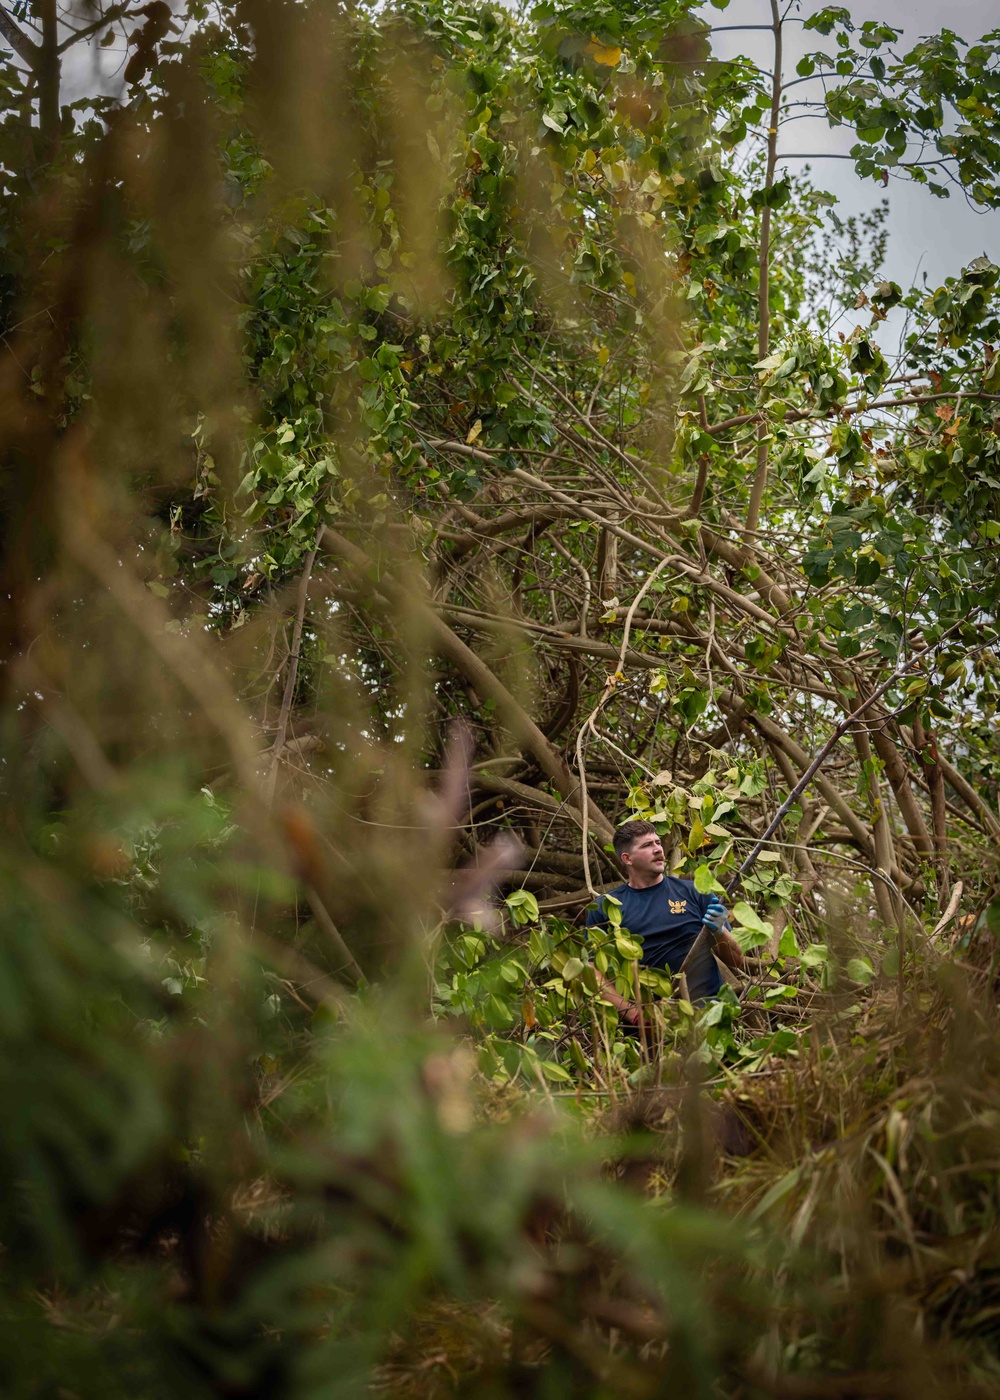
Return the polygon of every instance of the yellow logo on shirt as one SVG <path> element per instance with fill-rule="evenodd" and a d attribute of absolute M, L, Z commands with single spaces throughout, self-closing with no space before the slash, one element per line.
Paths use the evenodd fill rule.
<path fill-rule="evenodd" d="M 669 899 L 670 912 L 673 914 L 681 914 L 686 912 L 687 904 L 687 900 L 677 900 Z"/>

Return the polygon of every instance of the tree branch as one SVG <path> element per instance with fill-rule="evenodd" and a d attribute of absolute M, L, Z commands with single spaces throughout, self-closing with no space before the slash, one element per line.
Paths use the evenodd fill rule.
<path fill-rule="evenodd" d="M 770 0 L 774 46 L 774 62 L 764 190 L 767 194 L 773 188 L 778 136 L 782 75 L 782 21 L 777 0 Z M 758 296 L 758 361 L 764 360 L 769 352 L 770 314 L 769 289 L 771 209 L 768 201 L 761 211 Z M 770 437 L 765 420 L 761 419 L 758 425 L 755 475 L 752 482 L 745 524 L 746 535 L 752 539 L 756 533 L 767 480 Z"/>
<path fill-rule="evenodd" d="M 0 3 L 0 32 L 7 40 L 16 54 L 28 65 L 32 72 L 36 72 L 41 46 L 30 39 L 19 27 L 2 3 Z"/>
<path fill-rule="evenodd" d="M 580 803 L 580 785 L 561 756 L 495 673 L 448 625 L 428 601 L 419 605 L 421 617 L 428 630 L 432 650 L 452 663 L 482 697 L 494 700 L 501 720 L 511 732 L 522 751 L 530 754 L 566 801 Z M 327 526 L 321 532 L 321 543 L 361 572 L 370 573 L 373 563 L 360 548 Z M 596 828 L 605 839 L 610 839 L 614 829 L 604 814 L 594 806 L 590 814 Z M 380 588 L 395 602 L 401 601 L 401 585 L 387 576 L 380 578 Z M 412 593 L 406 596 L 406 606 L 413 607 Z"/>
<path fill-rule="evenodd" d="M 819 416 L 811 409 L 791 409 L 786 412 L 782 421 L 788 423 L 811 421 L 820 424 L 839 416 L 851 416 L 885 408 L 915 406 L 940 401 L 953 401 L 960 397 L 964 400 L 989 401 L 1000 401 L 1000 395 L 980 391 L 963 389 L 922 395 L 913 395 L 877 400 L 863 404 L 850 404 L 839 407 L 832 407 Z M 704 431 L 710 436 L 716 436 L 728 431 L 761 420 L 765 410 L 758 410 L 752 413 L 735 416 L 708 427 Z"/>
<path fill-rule="evenodd" d="M 913 665 L 929 653 L 938 650 L 954 632 L 966 623 L 964 618 L 941 635 L 932 648 L 915 656 L 909 656 L 853 711 L 837 724 L 826 742 L 811 761 L 799 781 L 782 804 L 769 824 L 727 886 L 727 893 L 752 869 L 765 845 L 779 825 L 787 812 L 809 785 L 840 739 Z"/>
<path fill-rule="evenodd" d="M 58 46 L 56 52 L 61 54 L 74 45 L 88 38 L 97 31 L 131 15 L 141 13 L 140 9 L 134 10 L 128 5 L 119 5 L 111 8 L 99 19 L 74 32 Z"/>
<path fill-rule="evenodd" d="M 318 548 L 318 540 L 306 557 L 299 586 L 291 640 L 288 671 L 271 754 L 270 765 L 264 787 L 265 800 L 270 805 L 273 800 L 281 752 L 285 743 L 298 674 L 301 644 L 310 579 Z"/>

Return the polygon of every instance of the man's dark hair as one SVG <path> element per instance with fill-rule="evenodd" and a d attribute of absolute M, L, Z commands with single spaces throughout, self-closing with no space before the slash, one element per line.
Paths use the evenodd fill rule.
<path fill-rule="evenodd" d="M 650 834 L 656 834 L 656 829 L 650 821 L 643 819 L 635 819 L 626 822 L 617 828 L 613 836 L 613 848 L 620 864 L 623 853 L 629 851 L 632 846 L 640 837 Z"/>

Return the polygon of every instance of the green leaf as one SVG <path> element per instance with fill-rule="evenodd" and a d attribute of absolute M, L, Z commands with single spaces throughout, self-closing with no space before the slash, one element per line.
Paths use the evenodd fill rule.
<path fill-rule="evenodd" d="M 619 931 L 615 937 L 616 947 L 621 957 L 631 961 L 640 959 L 642 955 L 642 944 L 637 940 Z"/>
<path fill-rule="evenodd" d="M 540 913 L 537 900 L 534 894 L 524 889 L 520 889 L 512 892 L 505 900 L 506 905 L 511 914 L 516 925 L 520 926 L 536 922 L 540 918 Z"/>
<path fill-rule="evenodd" d="M 722 895 L 726 893 L 724 886 L 715 878 L 709 866 L 703 864 L 696 869 L 694 876 L 695 889 L 702 894 L 718 893 Z"/>
<path fill-rule="evenodd" d="M 712 1000 L 707 1008 L 698 1021 L 699 1027 L 706 1028 L 719 1024 L 726 1016 L 729 1010 L 724 1003 L 718 1000 Z"/>
<path fill-rule="evenodd" d="M 750 929 L 736 924 L 732 929 L 732 936 L 744 952 L 750 952 L 766 944 L 771 936 L 771 932 L 762 932 Z"/>
<path fill-rule="evenodd" d="M 567 959 L 562 968 L 561 973 L 562 978 L 566 981 L 570 981 L 576 978 L 579 974 L 583 972 L 586 965 L 581 959 L 575 956 L 572 956 Z"/>
<path fill-rule="evenodd" d="M 787 922 L 781 934 L 778 951 L 780 957 L 798 956 L 798 949 L 794 934 L 794 930 L 791 922 Z"/>
<path fill-rule="evenodd" d="M 863 958 L 852 958 L 846 964 L 846 974 L 850 980 L 866 987 L 874 977 L 874 969 L 868 960 Z"/>
<path fill-rule="evenodd" d="M 798 988 L 784 983 L 764 988 L 763 1000 L 766 1007 L 774 1006 L 785 1000 L 794 999 L 798 994 Z"/>
<path fill-rule="evenodd" d="M 744 928 L 769 937 L 773 935 L 773 925 L 763 921 L 750 905 L 743 901 L 736 901 L 733 910 L 733 918 Z"/>

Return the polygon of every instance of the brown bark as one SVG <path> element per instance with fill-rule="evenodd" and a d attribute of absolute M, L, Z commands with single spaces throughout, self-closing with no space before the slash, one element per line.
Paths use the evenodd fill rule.
<path fill-rule="evenodd" d="M 937 875 L 940 895 L 947 901 L 950 890 L 948 863 L 947 812 L 944 777 L 939 763 L 936 744 L 933 733 L 925 729 L 920 716 L 916 714 L 913 725 L 914 741 L 923 765 L 931 800 Z"/>
<path fill-rule="evenodd" d="M 598 595 L 602 603 L 616 597 L 618 576 L 618 557 L 619 543 L 618 536 L 609 529 L 602 529 L 599 539 L 598 554 Z"/>
<path fill-rule="evenodd" d="M 792 853 L 794 865 L 803 878 L 803 884 L 811 887 L 817 883 L 817 873 L 807 851 L 801 848 L 805 844 L 800 835 L 811 827 L 814 813 L 812 805 L 804 797 L 801 803 L 802 817 L 795 834 L 799 842 Z M 789 789 L 794 788 L 799 776 L 793 767 L 787 754 L 778 743 L 769 742 L 768 747 Z M 776 937 L 779 932 L 776 925 Z"/>
<path fill-rule="evenodd" d="M 546 738 L 538 726 L 490 667 L 453 631 L 428 601 L 418 608 L 433 652 L 452 663 L 482 699 L 493 700 L 502 723 L 509 729 L 519 747 L 532 757 L 566 802 L 580 806 L 580 784 L 561 755 Z M 360 572 L 371 575 L 372 562 L 362 550 L 337 532 L 325 527 L 322 533 L 322 543 Z M 602 839 L 610 840 L 614 827 L 592 801 L 589 805 L 590 818 Z M 377 587 L 391 604 L 401 601 L 402 586 L 384 574 Z M 406 594 L 406 607 L 414 606 L 413 594 Z"/>
<path fill-rule="evenodd" d="M 748 710 L 744 704 L 729 692 L 722 692 L 718 698 L 722 706 L 738 717 L 745 718 L 769 741 L 780 746 L 799 767 L 803 772 L 809 765 L 811 756 L 771 719 Z M 824 799 L 840 819 L 858 844 L 859 848 L 871 862 L 874 858 L 874 846 L 870 831 L 853 810 L 839 791 L 828 778 L 818 772 L 814 780 L 816 787 L 822 794 Z"/>
<path fill-rule="evenodd" d="M 0 4 L 0 32 L 20 58 L 34 71 L 38 55 L 38 47 L 18 26 L 8 13 L 2 4 Z"/>
<path fill-rule="evenodd" d="M 938 763 L 947 782 L 978 817 L 989 834 L 1000 842 L 1000 823 L 980 796 L 957 770 L 939 752 Z"/>
<path fill-rule="evenodd" d="M 774 185 L 782 79 L 782 21 L 777 0 L 770 0 L 773 40 L 773 59 L 770 122 L 768 134 L 764 190 L 769 192 Z M 771 210 L 766 204 L 761 213 L 758 277 L 758 359 L 763 360 L 769 352 L 770 313 L 769 304 L 769 277 Z M 768 456 L 771 437 L 764 419 L 758 423 L 756 464 L 745 524 L 746 535 L 751 543 L 758 526 L 768 473 Z"/>
<path fill-rule="evenodd" d="M 569 512 L 566 507 L 560 506 L 518 508 L 495 518 L 469 521 L 470 529 L 457 534 L 441 536 L 441 541 L 445 547 L 439 549 L 442 567 L 453 564 L 497 536 L 526 524 L 539 528 L 543 524 L 547 525 Z M 466 519 L 473 514 L 468 511 Z"/>
<path fill-rule="evenodd" d="M 891 786 L 904 821 L 918 853 L 930 857 L 933 852 L 933 845 L 922 814 L 911 786 L 907 767 L 896 745 L 883 727 L 872 727 L 871 737 L 875 750 L 885 767 L 885 772 Z"/>
<path fill-rule="evenodd" d="M 38 88 L 39 122 L 43 159 L 51 159 L 58 145 L 60 130 L 60 89 L 61 65 L 59 53 L 56 0 L 40 0 L 40 12 L 42 35 L 35 65 L 35 70 Z"/>
<path fill-rule="evenodd" d="M 287 736 L 299 667 L 301 642 L 304 625 L 309 585 L 317 551 L 315 546 L 306 556 L 298 590 L 288 659 L 286 679 L 271 755 L 269 770 L 264 785 L 265 800 L 270 804 L 273 800 L 281 755 Z"/>
<path fill-rule="evenodd" d="M 881 792 L 881 788 L 876 774 L 872 770 L 868 780 L 869 804 L 872 815 L 872 831 L 877 867 L 890 879 L 898 869 L 893 838 Z M 873 891 L 880 919 L 886 927 L 897 927 L 901 916 L 898 900 L 883 881 L 876 878 L 873 882 Z M 858 729 L 852 737 L 859 760 L 863 764 L 871 762 L 873 756 L 868 734 Z"/>

